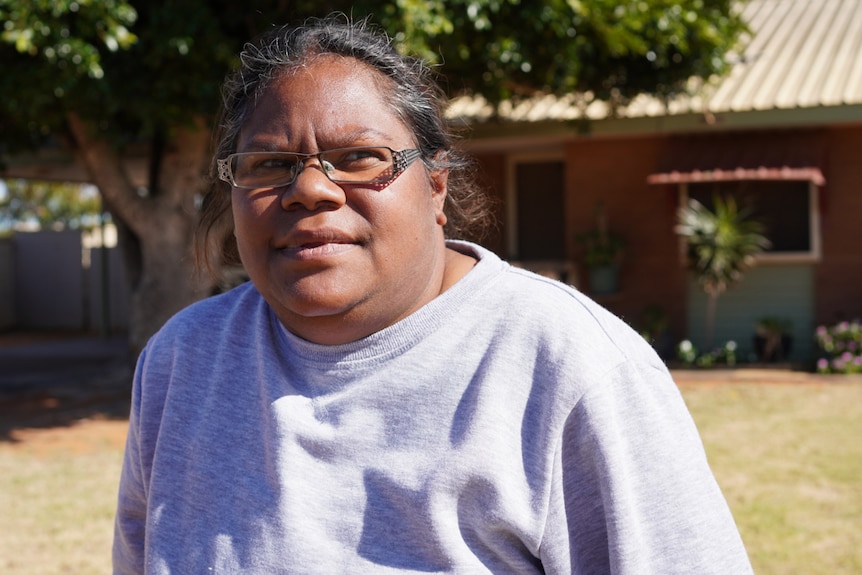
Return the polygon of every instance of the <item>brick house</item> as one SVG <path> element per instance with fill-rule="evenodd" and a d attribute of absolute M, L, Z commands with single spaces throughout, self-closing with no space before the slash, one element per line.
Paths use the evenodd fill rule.
<path fill-rule="evenodd" d="M 731 194 L 753 204 L 774 246 L 740 284 L 719 298 L 715 342 L 737 341 L 742 357 L 752 356 L 754 324 L 766 315 L 790 320 L 794 341 L 791 360 L 808 361 L 815 355 L 812 334 L 818 324 L 862 317 L 862 57 L 862 0 L 750 0 L 742 6 L 752 32 L 731 74 L 717 83 L 699 87 L 689 96 L 664 103 L 642 96 L 611 118 L 600 101 L 584 109 L 574 98 L 541 97 L 503 109 L 495 120 L 482 99 L 458 99 L 452 105 L 449 115 L 470 126 L 463 145 L 477 157 L 488 189 L 500 199 L 500 231 L 485 244 L 512 261 L 558 276 L 591 293 L 576 237 L 594 227 L 597 206 L 602 206 L 609 229 L 625 238 L 626 247 L 619 272 L 619 287 L 611 294 L 594 294 L 597 300 L 640 328 L 647 309 L 660 310 L 667 319 L 669 338 L 702 344 L 706 300 L 682 264 L 680 241 L 674 231 L 676 209 L 692 196 L 710 204 L 713 193 Z"/>

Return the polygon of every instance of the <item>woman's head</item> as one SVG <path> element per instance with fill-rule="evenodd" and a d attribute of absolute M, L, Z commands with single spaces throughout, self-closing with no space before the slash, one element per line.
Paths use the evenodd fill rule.
<path fill-rule="evenodd" d="M 446 217 L 445 234 L 451 238 L 478 238 L 489 220 L 484 198 L 473 180 L 472 164 L 455 149 L 444 116 L 446 98 L 436 82 L 432 71 L 423 60 L 398 54 L 385 35 L 372 29 L 366 21 L 350 22 L 346 18 L 333 16 L 320 20 L 310 20 L 302 26 L 279 28 L 246 47 L 241 56 L 241 67 L 226 80 L 223 91 L 224 105 L 217 141 L 216 158 L 223 158 L 235 152 L 240 134 L 261 95 L 274 80 L 308 66 L 320 59 L 335 56 L 354 59 L 376 72 L 380 93 L 391 111 L 411 132 L 422 161 L 429 170 L 444 170 L 448 172 L 448 192 L 445 207 Z M 210 175 L 211 185 L 205 202 L 201 222 L 202 253 L 205 261 L 213 256 L 205 247 L 215 241 L 217 256 L 226 263 L 236 263 L 236 251 L 233 244 L 229 186 L 218 180 L 214 162 Z"/>
<path fill-rule="evenodd" d="M 352 24 L 330 18 L 300 27 L 279 29 L 242 53 L 240 69 L 225 85 L 225 107 L 216 156 L 220 170 L 205 202 L 202 225 L 209 236 L 225 230 L 222 254 L 235 256 L 283 325 L 296 334 L 318 343 L 343 343 L 367 336 L 406 317 L 430 301 L 465 273 L 465 257 L 445 248 L 444 235 L 458 232 L 474 213 L 463 207 L 478 198 L 467 172 L 468 163 L 454 149 L 443 118 L 444 98 L 423 61 L 399 55 L 383 36 L 369 31 L 364 23 Z"/>

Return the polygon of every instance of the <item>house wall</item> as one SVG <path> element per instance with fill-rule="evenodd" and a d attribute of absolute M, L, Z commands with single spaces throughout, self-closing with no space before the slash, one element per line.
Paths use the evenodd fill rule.
<path fill-rule="evenodd" d="M 813 265 L 806 263 L 791 264 L 763 264 L 746 271 L 744 280 L 720 296 L 717 301 L 716 316 L 721 320 L 716 322 L 712 339 L 713 347 L 733 340 L 737 345 L 737 357 L 742 360 L 760 361 L 755 352 L 754 336 L 756 332 L 755 327 L 758 321 L 771 316 L 789 321 L 792 341 L 788 356 L 781 359 L 803 363 L 812 358 L 814 352 L 812 336 L 814 332 L 813 317 L 814 296 L 813 291 Z M 692 277 L 689 281 L 689 299 L 688 328 L 689 338 L 698 350 L 707 350 L 705 327 L 706 323 L 707 296 Z"/>
<path fill-rule="evenodd" d="M 506 175 L 506 156 L 501 153 L 487 153 L 474 155 L 478 165 L 477 174 L 478 181 L 488 195 L 488 201 L 491 203 L 495 221 L 487 236 L 481 239 L 481 244 L 498 254 L 505 255 L 505 239 L 506 235 L 504 209 L 504 200 L 506 185 L 505 179 Z"/>
<path fill-rule="evenodd" d="M 609 228 L 628 241 L 620 273 L 620 289 L 615 295 L 594 297 L 602 304 L 636 327 L 642 327 L 644 310 L 657 305 L 667 316 L 671 341 L 700 337 L 700 297 L 681 261 L 679 238 L 674 233 L 679 187 L 647 185 L 647 177 L 672 155 L 670 134 L 632 137 L 578 138 L 565 143 L 564 155 L 566 164 L 565 187 L 566 254 L 578 266 L 579 288 L 589 293 L 585 280 L 588 271 L 581 266 L 576 236 L 594 228 L 596 206 L 602 202 Z M 755 271 L 736 294 L 727 294 L 719 305 L 729 313 L 719 319 L 715 340 L 745 338 L 743 347 L 748 347 L 753 320 L 764 315 L 793 316 L 796 360 L 803 361 L 815 352 L 809 338 L 814 325 L 862 317 L 862 163 L 858 159 L 862 144 L 862 126 L 834 128 L 819 127 L 796 132 L 798 151 L 823 151 L 825 158 L 822 168 L 827 182 L 820 195 L 822 260 Z M 505 201 L 507 153 L 517 154 L 524 150 L 515 148 L 509 152 L 485 153 L 479 156 L 481 177 L 499 205 L 499 233 L 484 244 L 505 257 Z M 740 133 L 716 140 L 728 146 L 757 137 L 764 139 L 763 146 L 771 146 L 767 133 Z M 793 294 L 808 301 L 780 306 Z M 787 137 L 781 133 L 772 134 L 776 140 Z M 772 282 L 772 289 L 756 289 Z M 782 297 L 772 297 L 778 287 Z M 722 155 L 721 146 L 714 153 Z"/>
<path fill-rule="evenodd" d="M 844 320 L 862 318 L 862 162 L 859 157 L 862 146 L 862 126 L 830 129 L 827 136 L 827 148 L 826 185 L 821 201 L 822 245 L 823 257 L 815 272 L 814 283 L 815 295 L 815 318 L 818 323 L 832 324 Z"/>
<path fill-rule="evenodd" d="M 601 303 L 636 327 L 641 326 L 644 310 L 657 305 L 667 316 L 671 336 L 676 340 L 686 335 L 686 272 L 680 264 L 678 239 L 674 233 L 676 202 L 676 190 L 646 185 L 647 176 L 654 170 L 667 141 L 660 136 L 629 139 L 584 139 L 571 142 L 566 147 L 567 173 L 567 221 L 570 232 L 568 252 L 578 261 L 578 248 L 574 237 L 595 227 L 595 210 L 600 201 L 603 205 L 609 230 L 619 233 L 627 243 L 620 273 L 620 288 L 617 294 L 595 298 Z M 580 276 L 585 278 L 586 270 L 581 267 Z"/>
<path fill-rule="evenodd" d="M 637 328 L 642 326 L 644 312 L 651 307 L 658 307 L 667 317 L 670 340 L 674 341 L 686 337 L 687 323 L 686 310 L 687 276 L 678 259 L 679 245 L 673 230 L 677 198 L 675 189 L 647 185 L 646 178 L 653 171 L 666 142 L 663 137 L 630 139 L 586 139 L 569 142 L 565 146 L 565 201 L 566 251 L 569 260 L 576 265 L 577 287 L 588 293 L 587 270 L 581 265 L 576 236 L 595 228 L 595 206 L 602 201 L 610 229 L 628 241 L 620 273 L 620 288 L 617 294 L 593 297 Z M 479 177 L 487 189 L 497 209 L 498 231 L 481 243 L 506 258 L 506 234 L 505 201 L 507 152 L 475 154 L 479 164 Z"/>

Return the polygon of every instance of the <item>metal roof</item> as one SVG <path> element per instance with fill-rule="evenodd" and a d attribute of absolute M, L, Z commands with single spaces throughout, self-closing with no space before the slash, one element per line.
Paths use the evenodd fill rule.
<path fill-rule="evenodd" d="M 751 31 L 750 37 L 743 39 L 742 50 L 730 74 L 712 83 L 690 82 L 690 93 L 667 102 L 641 95 L 615 113 L 618 118 L 642 118 L 691 114 L 711 115 L 772 110 L 791 110 L 862 105 L 862 0 L 749 0 L 738 5 Z M 545 95 L 533 98 L 514 106 L 504 101 L 499 110 L 501 118 L 523 122 L 582 119 L 602 120 L 609 117 L 609 108 L 604 102 L 593 102 L 588 106 L 578 105 L 578 95 L 559 97 Z M 463 97 L 452 100 L 449 117 L 480 121 L 494 116 L 491 107 L 480 97 Z"/>

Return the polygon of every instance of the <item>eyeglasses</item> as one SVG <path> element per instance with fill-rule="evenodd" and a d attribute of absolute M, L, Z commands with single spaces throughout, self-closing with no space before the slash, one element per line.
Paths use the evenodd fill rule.
<path fill-rule="evenodd" d="M 309 159 L 316 158 L 322 171 L 330 181 L 339 184 L 370 184 L 379 190 L 392 182 L 422 155 L 418 149 L 393 150 L 387 147 L 350 147 L 329 150 L 313 154 L 282 152 L 265 152 L 235 153 L 217 161 L 219 178 L 237 188 L 248 189 L 275 188 L 292 184 L 307 165 Z"/>

